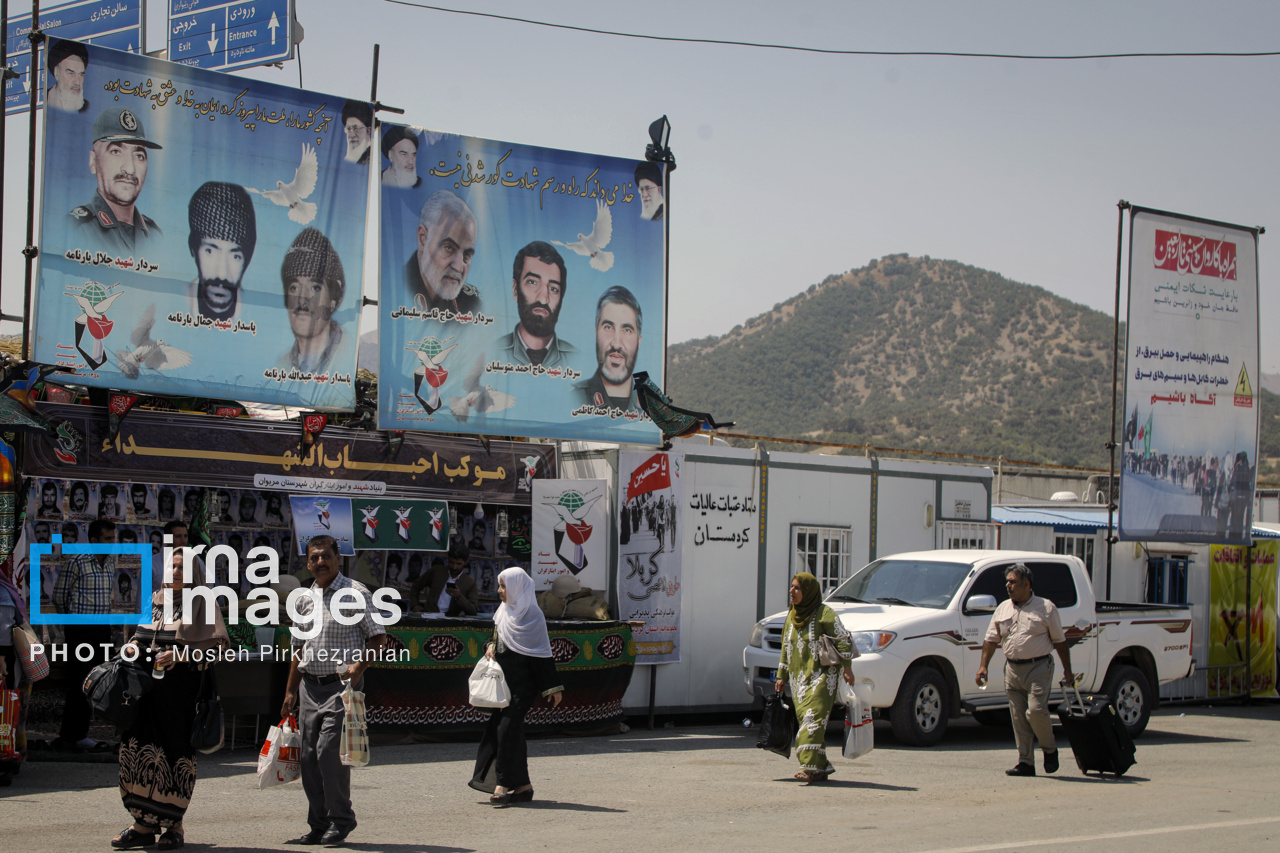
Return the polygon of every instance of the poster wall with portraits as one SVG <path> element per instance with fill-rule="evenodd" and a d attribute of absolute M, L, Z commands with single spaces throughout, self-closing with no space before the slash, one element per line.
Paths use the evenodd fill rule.
<path fill-rule="evenodd" d="M 619 516 L 617 584 L 619 620 L 645 623 L 633 631 L 637 653 L 637 664 L 673 663 L 681 660 L 680 629 L 682 602 L 681 590 L 683 570 L 680 531 L 683 519 L 684 457 L 682 453 L 623 451 L 618 454 Z"/>
<path fill-rule="evenodd" d="M 1128 322 L 1123 440 L 1119 508 L 1119 537 L 1126 540 L 1250 544 L 1258 446 L 1259 394 L 1258 259 L 1257 230 L 1136 208 L 1131 214 Z"/>
<path fill-rule="evenodd" d="M 33 477 L 27 497 L 25 521 L 18 550 L 25 564 L 30 544 L 53 544 L 53 553 L 41 559 L 41 612 L 52 612 L 52 597 L 58 575 L 68 558 L 52 537 L 61 536 L 61 544 L 87 544 L 90 523 L 100 518 L 115 522 L 116 543 L 149 543 L 153 557 L 144 567 L 149 573 L 159 566 L 165 524 L 175 521 L 192 522 L 202 488 L 123 481 L 106 482 Z M 286 494 L 231 488 L 209 490 L 212 544 L 230 546 L 239 557 L 242 569 L 247 563 L 246 556 L 253 547 L 268 546 L 282 556 L 282 571 L 288 573 L 293 542 L 291 534 L 292 516 Z M 114 612 L 138 612 L 142 567 L 134 556 L 116 557 L 118 575 L 111 595 Z M 215 582 L 223 586 L 229 582 L 226 561 L 215 561 Z M 246 595 L 252 586 L 242 571 L 239 580 L 239 593 Z"/>
<path fill-rule="evenodd" d="M 662 174 L 655 164 L 433 132 L 384 124 L 381 142 L 381 239 L 379 428 L 657 443 L 659 431 L 637 405 L 633 375 L 642 370 L 662 384 L 664 323 Z"/>
<path fill-rule="evenodd" d="M 82 99 L 45 110 L 40 258 L 35 304 L 34 360 L 71 368 L 80 384 L 149 393 L 203 396 L 332 409 L 353 407 L 370 163 L 367 134 L 362 158 L 349 148 L 343 125 L 354 115 L 373 124 L 370 105 L 53 38 L 49 50 L 78 53 L 86 64 Z"/>

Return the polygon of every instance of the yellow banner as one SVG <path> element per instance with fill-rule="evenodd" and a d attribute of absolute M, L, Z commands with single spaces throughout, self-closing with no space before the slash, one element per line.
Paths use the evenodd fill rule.
<path fill-rule="evenodd" d="M 1276 682 L 1277 556 L 1280 544 L 1272 540 L 1255 544 L 1252 549 L 1234 546 L 1212 545 L 1210 549 L 1209 667 L 1226 667 L 1245 663 L 1246 645 L 1250 662 L 1252 696 L 1259 698 L 1277 698 Z M 1243 693 L 1244 669 L 1236 670 L 1210 670 L 1209 695 Z M 1250 578 L 1246 578 L 1246 559 L 1249 564 Z"/>

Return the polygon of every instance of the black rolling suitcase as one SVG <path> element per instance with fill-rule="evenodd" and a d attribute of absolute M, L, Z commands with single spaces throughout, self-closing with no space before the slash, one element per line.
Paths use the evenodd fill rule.
<path fill-rule="evenodd" d="M 1131 737 L 1107 696 L 1096 694 L 1082 697 L 1075 685 L 1069 687 L 1074 694 L 1074 702 L 1070 692 L 1058 708 L 1058 714 L 1068 739 L 1077 764 L 1084 774 L 1094 771 L 1123 775 L 1136 761 L 1136 749 Z"/>

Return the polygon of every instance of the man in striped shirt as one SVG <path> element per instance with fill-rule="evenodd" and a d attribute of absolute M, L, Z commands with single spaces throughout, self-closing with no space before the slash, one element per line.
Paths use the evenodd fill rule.
<path fill-rule="evenodd" d="M 87 737 L 92 712 L 81 687 L 90 669 L 107 656 L 110 643 L 110 625 L 65 625 L 64 632 L 68 648 L 65 702 L 59 737 L 53 743 L 53 749 L 73 752 L 110 749 L 109 745 L 99 743 Z M 115 584 L 116 562 L 114 557 L 109 555 L 82 554 L 70 558 L 59 575 L 54 588 L 53 601 L 59 613 L 101 615 L 111 613 L 112 590 Z M 89 524 L 88 539 L 91 544 L 114 544 L 116 540 L 116 525 L 108 519 L 97 519 Z M 76 655 L 81 646 L 92 646 L 93 654 Z"/>

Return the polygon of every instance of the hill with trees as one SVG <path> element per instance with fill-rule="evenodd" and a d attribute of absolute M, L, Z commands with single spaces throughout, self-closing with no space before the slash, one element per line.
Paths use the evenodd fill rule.
<path fill-rule="evenodd" d="M 996 273 L 952 261 L 894 254 L 819 283 L 724 334 L 670 346 L 667 390 L 678 405 L 709 411 L 719 419 L 736 420 L 740 432 L 782 438 L 799 438 L 1102 468 L 1107 466 L 1111 385 L 1112 317 L 1036 287 L 1008 280 Z M 1263 458 L 1280 456 L 1280 423 L 1275 422 L 1277 396 L 1262 390 Z"/>

